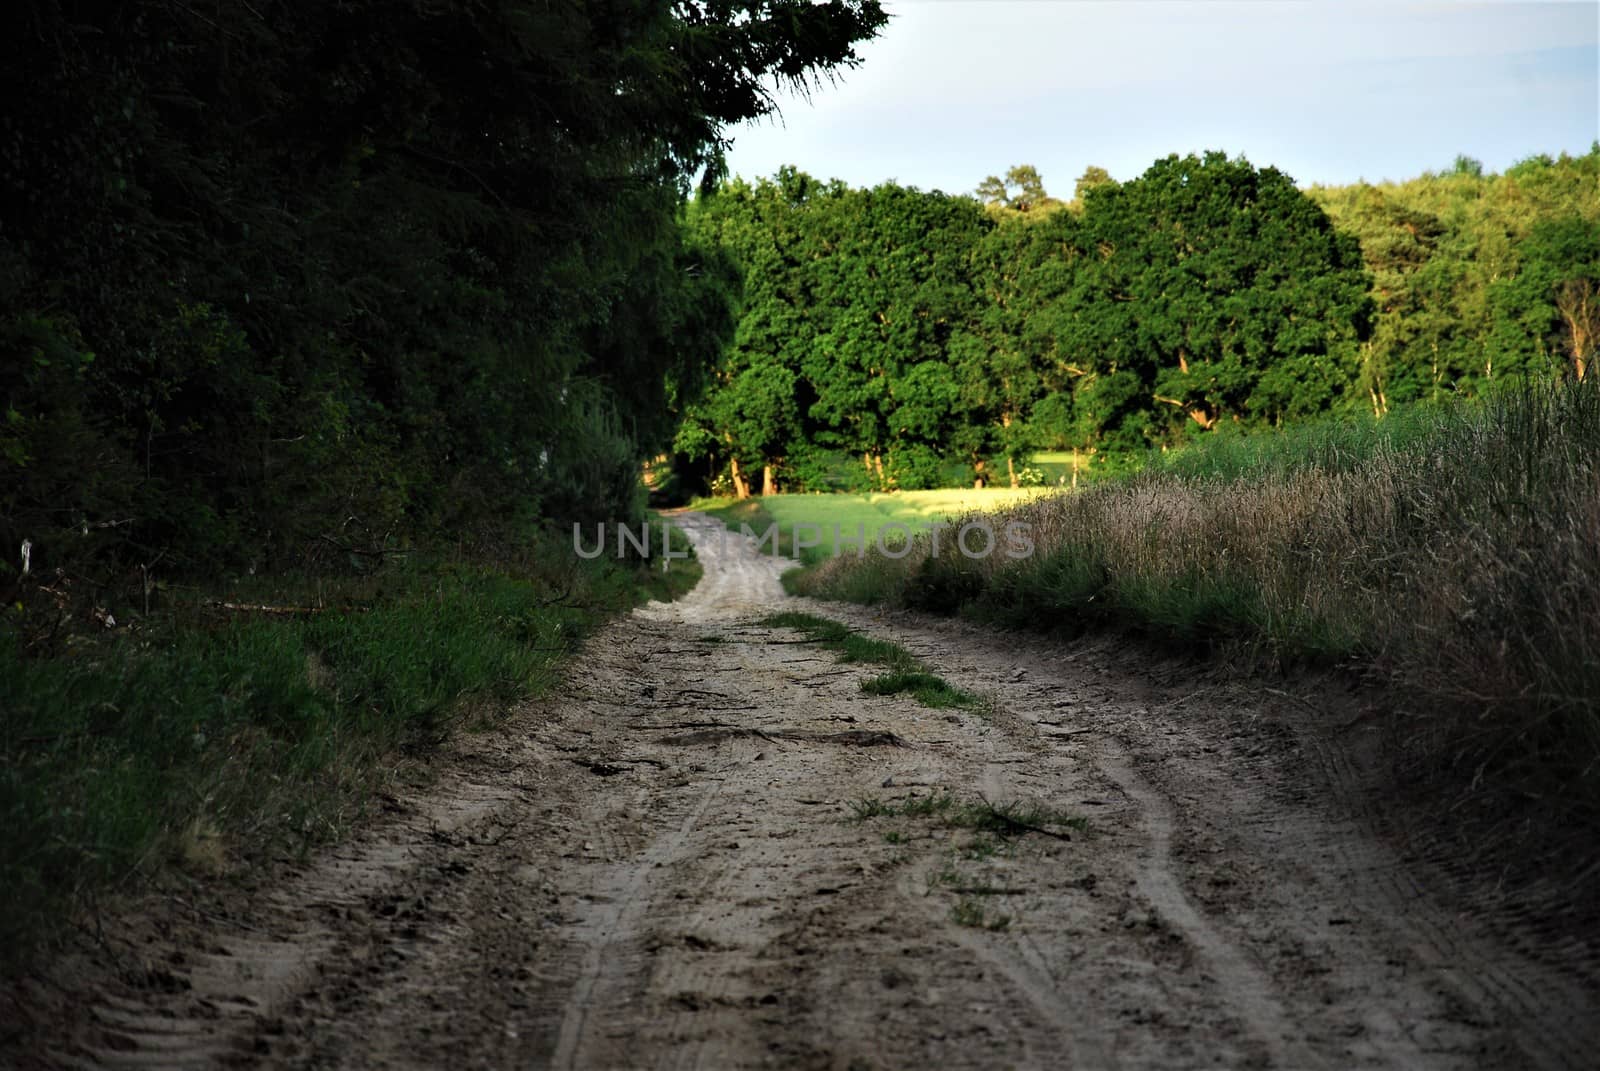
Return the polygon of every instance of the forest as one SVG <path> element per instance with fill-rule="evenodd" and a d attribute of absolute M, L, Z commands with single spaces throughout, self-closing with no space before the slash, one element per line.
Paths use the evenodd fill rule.
<path fill-rule="evenodd" d="M 1482 395 L 1494 382 L 1584 376 L 1600 334 L 1600 147 L 1582 156 L 1532 156 L 1498 175 L 1469 158 L 1407 182 L 1299 189 L 1285 173 L 1217 152 L 1158 160 L 1143 174 L 1120 184 L 1098 167 L 1078 178 L 1070 201 L 1050 197 L 1037 170 L 1025 164 L 979 182 L 974 198 L 886 185 L 858 190 L 787 167 L 771 179 L 727 182 L 689 204 L 684 225 L 690 241 L 725 252 L 744 277 L 737 331 L 703 397 L 689 406 L 674 443 L 683 470 L 726 491 L 922 489 L 959 481 L 1018 484 L 1026 458 L 1036 450 L 1074 450 L 1092 470 L 1123 470 L 1150 451 L 1179 447 L 1202 436 L 1276 428 L 1328 414 L 1383 416 L 1396 407 Z"/>
<path fill-rule="evenodd" d="M 35 573 L 63 569 L 106 583 L 139 566 L 171 576 L 321 567 L 497 525 L 624 515 L 636 510 L 637 460 L 670 444 L 674 402 L 693 395 L 728 326 L 734 266 L 678 224 L 679 206 L 699 175 L 716 174 L 725 126 L 768 112 L 780 87 L 805 87 L 854 55 L 886 18 L 873 0 L 443 4 L 310 4 L 229 0 L 200 9 L 170 0 L 38 2 L 8 5 L 0 21 L 0 178 L 9 194 L 0 210 L 0 583 L 18 578 L 24 540 Z"/>

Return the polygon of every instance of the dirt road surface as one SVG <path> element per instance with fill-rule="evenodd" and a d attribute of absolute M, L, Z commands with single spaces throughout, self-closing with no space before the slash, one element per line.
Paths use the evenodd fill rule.
<path fill-rule="evenodd" d="M 284 864 L 260 887 L 169 897 L 33 988 L 26 1048 L 0 1051 L 27 1066 L 411 1068 L 1579 1068 L 1600 1060 L 1595 972 L 1583 949 L 1551 958 L 1534 922 L 1504 908 L 1476 913 L 1405 841 L 1359 770 L 1373 725 L 1330 726 L 1323 697 L 1137 663 L 1125 644 L 1103 639 L 1060 645 L 965 626 L 785 598 L 776 578 L 788 563 L 762 556 L 700 515 L 683 515 L 707 573 L 689 598 L 640 610 L 591 640 L 558 695 L 522 706 L 497 730 L 459 736 L 425 796 L 397 801 L 357 839 L 301 865 Z M 795 632 L 759 624 L 779 606 L 831 617 L 903 645 L 953 683 L 986 698 L 983 709 L 946 711 L 860 691 L 875 668 L 842 663 Z M 985 833 L 951 819 L 987 806 L 1031 820 Z"/>

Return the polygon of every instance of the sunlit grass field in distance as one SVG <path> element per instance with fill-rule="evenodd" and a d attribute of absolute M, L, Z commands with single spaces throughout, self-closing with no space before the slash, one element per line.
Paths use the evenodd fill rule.
<path fill-rule="evenodd" d="M 1004 488 L 960 488 L 882 493 L 781 494 L 743 499 L 698 499 L 691 507 L 717 517 L 736 531 L 743 522 L 760 536 L 769 523 L 778 523 L 782 537 L 781 550 L 791 554 L 794 526 L 815 525 L 820 544 L 802 551 L 803 560 L 816 561 L 837 553 L 834 537 L 836 525 L 845 554 L 856 553 L 855 535 L 861 530 L 869 550 L 885 525 L 903 524 L 913 536 L 946 519 L 974 512 L 1002 510 L 1059 490 L 1053 487 Z M 885 538 L 893 542 L 899 533 L 892 529 Z M 812 534 L 802 529 L 802 536 L 808 540 Z"/>

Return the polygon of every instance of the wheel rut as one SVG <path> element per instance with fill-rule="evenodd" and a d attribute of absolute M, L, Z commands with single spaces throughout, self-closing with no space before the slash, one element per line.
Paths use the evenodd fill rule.
<path fill-rule="evenodd" d="M 561 1068 L 585 1066 L 580 1062 L 586 1034 L 594 1009 L 614 1006 L 631 995 L 627 990 L 631 974 L 622 969 L 632 962 L 618 955 L 620 942 L 636 939 L 641 930 L 637 917 L 650 903 L 644 894 L 657 869 L 675 863 L 716 795 L 720 782 L 709 782 L 677 829 L 655 839 L 643 853 L 617 866 L 615 873 L 600 877 L 598 891 L 589 898 L 590 910 L 581 917 L 573 937 L 587 949 L 582 969 L 565 1009 L 550 1066 Z"/>

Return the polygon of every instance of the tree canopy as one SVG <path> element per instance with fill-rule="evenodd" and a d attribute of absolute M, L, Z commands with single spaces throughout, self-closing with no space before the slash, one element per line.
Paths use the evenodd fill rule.
<path fill-rule="evenodd" d="M 689 409 L 677 435 L 678 452 L 709 471 L 767 472 L 766 487 L 919 487 L 950 478 L 950 465 L 967 465 L 969 480 L 1018 479 L 1018 463 L 1040 448 L 1074 449 L 1101 458 L 1125 457 L 1208 433 L 1273 427 L 1331 412 L 1386 411 L 1390 404 L 1479 391 L 1498 374 L 1585 374 L 1600 330 L 1600 157 L 1600 146 L 1583 158 L 1531 159 L 1499 177 L 1468 161 L 1401 186 L 1300 190 L 1286 174 L 1219 153 L 1165 158 L 1125 183 L 1092 166 L 1077 180 L 1072 203 L 1050 199 L 1037 169 L 1023 165 L 982 181 L 971 199 L 891 185 L 858 191 L 787 167 L 771 180 L 735 181 L 699 197 L 689 218 L 695 240 L 726 252 L 745 280 L 738 327 L 706 399 Z"/>
<path fill-rule="evenodd" d="M 1552 374 L 1557 368 L 1577 373 L 1592 359 L 1595 337 L 1586 327 L 1584 295 L 1594 293 L 1600 279 L 1592 254 L 1600 222 L 1600 145 L 1581 156 L 1533 156 L 1499 174 L 1486 174 L 1475 161 L 1462 157 L 1445 173 L 1428 173 L 1406 182 L 1311 188 L 1310 194 L 1340 227 L 1357 237 L 1374 280 L 1375 321 L 1373 335 L 1363 347 L 1360 395 L 1378 414 L 1397 404 L 1480 392 L 1498 377 Z M 1563 292 L 1577 322 L 1560 312 Z"/>
<path fill-rule="evenodd" d="M 885 23 L 877 0 L 603 0 L 594 4 L 220 1 L 202 9 L 168 0 L 36 0 L 0 14 L 0 178 L 10 194 L 0 209 L 0 391 L 0 538 L 8 549 L 31 540 L 35 566 L 95 558 L 209 567 L 302 559 L 320 547 L 375 549 L 503 516 L 609 517 L 635 509 L 638 458 L 664 447 L 733 326 L 729 310 L 738 279 L 726 251 L 684 234 L 677 217 L 696 176 L 718 174 L 726 125 L 769 112 L 776 86 L 808 84 L 856 61 L 854 47 Z"/>
<path fill-rule="evenodd" d="M 861 459 L 860 484 L 867 486 L 927 486 L 938 482 L 945 435 L 958 411 L 958 382 L 945 358 L 955 326 L 970 318 L 975 303 L 966 261 L 973 242 L 991 224 L 972 200 L 888 185 L 855 191 L 837 182 L 823 184 L 792 168 L 753 185 L 737 181 L 695 205 L 688 222 L 690 232 L 726 249 L 744 271 L 744 296 L 738 329 L 705 402 L 690 409 L 676 439 L 680 450 L 692 458 L 714 458 L 745 471 L 773 466 L 805 485 L 819 481 L 828 455 L 842 454 Z"/>

